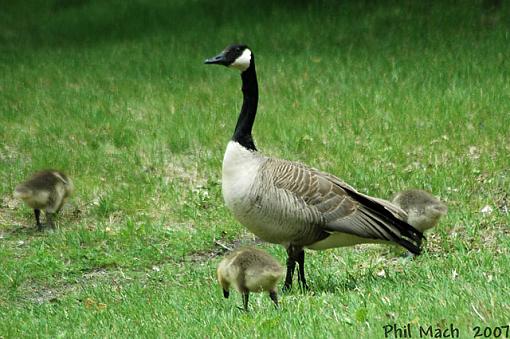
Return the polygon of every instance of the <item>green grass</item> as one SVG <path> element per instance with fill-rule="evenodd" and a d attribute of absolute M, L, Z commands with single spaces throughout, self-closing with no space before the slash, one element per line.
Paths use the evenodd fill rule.
<path fill-rule="evenodd" d="M 247 337 L 383 337 L 383 325 L 411 323 L 417 336 L 417 326 L 459 327 L 462 337 L 473 337 L 473 326 L 502 326 L 510 323 L 510 197 L 510 30 L 507 3 L 498 13 L 483 13 L 481 2 L 343 2 L 327 1 L 291 3 L 235 1 L 60 1 L 2 2 L 0 14 L 0 306 L 0 337 Z M 300 161 L 335 174 L 363 192 L 387 198 L 402 189 L 413 187 L 431 190 L 449 205 L 449 214 L 428 237 L 425 253 L 414 260 L 400 259 L 396 250 L 378 245 L 307 253 L 308 277 L 313 292 L 303 293 L 296 289 L 281 296 L 281 309 L 274 310 L 267 296 L 252 295 L 249 314 L 238 310 L 242 300 L 237 293 L 225 301 L 215 279 L 215 269 L 222 252 L 217 242 L 228 244 L 252 243 L 253 239 L 224 207 L 221 195 L 221 160 L 241 104 L 240 75 L 226 69 L 202 65 L 202 61 L 235 40 L 248 43 L 256 53 L 261 97 L 254 135 L 258 146 L 265 154 Z M 35 170 L 50 167 L 62 169 L 74 179 L 77 192 L 58 217 L 58 230 L 36 233 L 31 210 L 11 198 L 14 186 Z M 284 249 L 276 245 L 260 244 L 284 263 Z M 489 215 L 480 212 L 487 204 L 493 208 Z"/>

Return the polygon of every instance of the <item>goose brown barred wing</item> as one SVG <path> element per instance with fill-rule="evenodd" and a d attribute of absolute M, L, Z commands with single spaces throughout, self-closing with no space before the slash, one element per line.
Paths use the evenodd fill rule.
<path fill-rule="evenodd" d="M 319 214 L 318 226 L 328 232 L 339 232 L 346 233 L 369 239 L 376 239 L 396 242 L 416 253 L 420 252 L 419 246 L 422 234 L 398 217 L 405 213 L 397 207 L 386 201 L 361 194 L 351 187 L 332 175 L 321 172 L 300 164 L 286 161 L 272 162 L 274 168 L 271 176 L 276 187 L 289 192 L 303 203 L 304 209 L 310 209 Z M 302 215 L 308 215 L 304 210 Z"/>

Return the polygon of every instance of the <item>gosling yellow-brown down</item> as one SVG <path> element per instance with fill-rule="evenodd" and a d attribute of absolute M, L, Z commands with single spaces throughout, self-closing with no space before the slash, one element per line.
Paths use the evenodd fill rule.
<path fill-rule="evenodd" d="M 60 171 L 50 169 L 40 171 L 36 173 L 26 181 L 16 186 L 14 193 L 14 197 L 22 200 L 30 207 L 34 210 L 35 217 L 38 230 L 42 230 L 42 225 L 40 221 L 40 211 L 43 210 L 45 211 L 47 223 L 50 227 L 54 227 L 53 219 L 54 215 L 59 212 L 68 197 L 72 194 L 74 187 L 72 180 L 65 174 Z"/>
<path fill-rule="evenodd" d="M 415 228 L 422 232 L 434 227 L 438 224 L 440 218 L 447 214 L 447 206 L 433 195 L 423 190 L 411 189 L 399 193 L 394 197 L 393 202 L 407 213 L 407 222 Z"/>
<path fill-rule="evenodd" d="M 248 310 L 249 292 L 267 292 L 277 308 L 278 306 L 276 287 L 283 274 L 283 268 L 271 255 L 261 250 L 253 248 L 240 248 L 227 255 L 220 263 L 217 270 L 218 281 L 222 287 L 225 299 L 229 297 L 229 291 L 232 286 L 242 294 L 243 298 L 243 305 L 245 310 Z"/>

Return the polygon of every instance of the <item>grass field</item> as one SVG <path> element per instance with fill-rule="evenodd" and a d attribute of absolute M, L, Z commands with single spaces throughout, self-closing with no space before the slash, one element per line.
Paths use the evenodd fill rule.
<path fill-rule="evenodd" d="M 384 324 L 410 325 L 416 338 L 419 326 L 446 329 L 453 323 L 463 339 L 475 336 L 474 327 L 510 325 L 510 16 L 507 2 L 498 12 L 483 12 L 481 2 L 321 1 L 317 2 L 237 1 L 116 1 L 59 0 L 53 1 L 0 1 L 0 338 L 39 337 L 284 337 L 317 338 L 384 337 Z M 294 291 L 281 295 L 281 308 L 275 311 L 266 295 L 252 296 L 249 313 L 240 312 L 241 298 L 236 292 L 225 301 L 214 275 L 225 245 L 253 244 L 255 240 L 225 209 L 221 194 L 221 160 L 242 103 L 238 73 L 202 64 L 204 60 L 237 40 L 250 44 L 256 56 L 260 88 L 259 114 L 253 132 L 258 146 L 265 154 L 300 161 L 335 174 L 365 193 L 385 198 L 411 186 L 432 191 L 449 205 L 449 214 L 429 236 L 423 255 L 413 260 L 400 258 L 400 249 L 373 245 L 306 253 L 311 292 Z M 58 229 L 36 232 L 32 211 L 11 197 L 14 186 L 34 171 L 49 167 L 62 169 L 74 179 L 76 192 L 58 218 Z M 256 243 L 285 263 L 285 251 L 280 246 Z"/>

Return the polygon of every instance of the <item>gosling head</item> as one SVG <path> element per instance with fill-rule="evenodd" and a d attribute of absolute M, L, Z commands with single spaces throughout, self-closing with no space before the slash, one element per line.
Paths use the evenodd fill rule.
<path fill-rule="evenodd" d="M 234 44 L 225 48 L 221 53 L 214 57 L 205 60 L 204 64 L 214 64 L 223 65 L 227 67 L 237 69 L 243 72 L 247 70 L 254 62 L 254 58 L 253 54 L 250 49 L 246 45 L 240 44 Z"/>
<path fill-rule="evenodd" d="M 439 219 L 447 213 L 447 206 L 433 195 L 425 191 L 412 189 L 414 190 L 408 190 L 398 193 L 393 200 L 393 203 L 402 208 L 408 215 L 407 222 L 417 229 L 423 232 L 436 226 L 439 221 Z"/>

